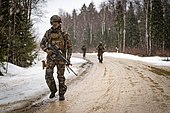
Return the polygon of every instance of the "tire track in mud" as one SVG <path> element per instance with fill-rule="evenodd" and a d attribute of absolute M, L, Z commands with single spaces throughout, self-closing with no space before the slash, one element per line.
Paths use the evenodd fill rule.
<path fill-rule="evenodd" d="M 90 77 L 87 79 L 90 79 L 88 83 L 89 84 L 84 84 L 82 88 L 85 88 L 80 90 L 84 91 L 88 91 L 85 89 L 90 88 L 88 93 L 90 94 L 91 92 L 93 95 L 93 91 L 94 92 L 98 93 L 102 91 L 99 89 L 94 88 L 96 87 L 96 83 L 99 84 L 101 74 L 102 75 L 104 75 L 105 76 L 107 72 L 106 73 L 106 69 L 103 70 L 103 65 L 102 64 L 98 64 L 98 66 L 96 65 L 91 69 L 90 70 L 90 74 L 89 72 L 87 76 L 86 74 L 87 77 L 85 78 Z M 77 100 L 82 97 L 78 97 L 78 99 L 71 99 L 71 100 L 78 101 L 80 100 Z M 82 92 L 80 96 L 83 96 L 83 94 L 83 93 L 87 93 L 85 92 Z M 85 105 L 87 103 L 88 105 L 88 102 L 86 101 L 84 101 Z M 86 109 L 85 110 L 85 111 L 89 108 L 86 106 L 84 106 L 88 108 Z M 74 104 L 70 105 L 70 106 L 74 106 L 72 105 Z M 92 80 L 96 79 L 95 80 L 95 81 Z M 85 96 L 86 98 L 86 95 L 84 95 Z M 89 98 L 88 100 L 90 101 Z M 101 98 L 100 96 L 99 98 Z"/>
<path fill-rule="evenodd" d="M 128 108 L 133 106 L 134 107 L 139 105 L 135 103 L 133 103 L 137 100 L 133 98 L 135 97 L 134 96 L 140 95 L 140 89 L 138 90 L 134 90 L 135 86 L 139 84 L 138 79 L 136 76 L 135 71 L 134 73 L 133 68 L 135 68 L 131 63 L 129 64 L 128 62 L 124 62 L 124 59 L 123 61 L 121 60 L 119 61 L 118 59 L 119 62 L 121 71 L 125 72 L 119 75 L 122 76 L 121 81 L 123 82 L 119 84 L 122 86 L 120 90 L 119 97 L 120 98 L 118 102 L 116 112 L 120 113 L 125 112 L 131 112 L 133 113 L 134 111 Z M 130 89 L 128 88 L 129 86 L 130 88 Z M 127 98 L 125 96 L 126 94 Z M 112 111 L 114 112 L 113 109 Z"/>
<path fill-rule="evenodd" d="M 167 113 L 170 109 L 169 104 L 170 106 L 169 98 L 168 83 L 169 81 L 164 77 L 160 79 L 158 75 L 153 73 L 149 70 L 148 65 L 139 62 L 122 59 L 108 58 L 104 58 L 104 63 L 98 63 L 97 58 L 93 56 L 88 56 L 89 60 L 92 61 L 93 65 L 88 71 L 84 72 L 82 76 L 78 79 L 73 81 L 69 86 L 66 95 L 66 100 L 62 102 L 56 101 L 44 106 L 38 111 L 33 113 L 36 113 L 77 113 Z"/>
<path fill-rule="evenodd" d="M 134 88 L 135 90 L 135 87 L 140 87 L 135 91 L 131 91 L 134 93 L 134 97 L 131 98 L 136 100 L 133 101 L 136 101 L 140 99 L 134 98 L 136 96 L 141 98 L 141 96 L 143 96 L 149 99 L 149 103 L 153 103 L 157 106 L 159 107 L 157 111 L 159 112 L 157 113 L 162 112 L 167 113 L 167 112 L 170 107 L 170 99 L 169 97 L 170 93 L 165 93 L 164 89 L 168 89 L 170 84 L 168 85 L 170 82 L 165 75 L 161 77 L 165 78 L 163 79 L 158 78 L 161 76 L 157 75 L 151 74 L 150 73 L 149 69 L 146 70 L 146 67 L 148 67 L 148 65 L 145 65 L 141 63 L 137 62 L 133 62 L 132 64 L 129 62 L 119 61 L 119 63 L 123 65 L 123 67 L 127 69 L 126 71 L 131 75 L 128 78 L 128 79 L 130 82 L 130 83 Z M 151 110 L 152 112 L 156 112 L 155 111 L 154 105 L 151 105 L 152 109 Z M 147 92 L 153 91 L 150 93 L 152 94 L 147 94 L 146 97 L 143 94 Z M 142 79 L 144 84 L 145 87 L 142 86 L 141 81 Z M 141 79 L 139 79 L 139 77 L 141 78 L 141 75 L 144 75 L 142 76 L 146 78 L 144 79 L 143 78 Z M 156 98 L 158 98 L 158 101 L 155 101 Z M 146 86 L 147 90 L 144 89 Z M 147 100 L 144 101 L 148 102 Z M 129 72 L 127 71 L 128 69 L 129 71 Z M 146 103 L 145 107 L 147 105 Z M 151 99 L 150 97 L 151 95 Z M 165 82 L 166 81 L 168 82 Z M 162 84 L 163 83 L 165 84 Z M 147 96 L 148 95 L 148 98 Z"/>
<path fill-rule="evenodd" d="M 142 69 L 146 69 L 144 70 L 149 72 L 147 73 L 151 73 L 153 74 L 145 75 L 145 74 L 138 71 L 137 72 L 143 80 L 147 82 L 147 83 L 150 87 L 153 93 L 152 98 L 153 103 L 160 103 L 158 107 L 161 109 L 162 109 L 162 111 L 166 113 L 168 108 L 170 107 L 170 105 L 168 105 L 166 104 L 168 103 L 170 104 L 170 96 L 166 94 L 165 93 L 164 89 L 161 85 L 160 83 L 164 83 L 163 80 L 159 79 L 159 77 L 161 78 L 163 77 L 167 79 L 169 79 L 168 77 L 164 75 L 162 76 L 161 77 L 159 73 L 159 75 L 155 75 L 157 74 L 153 72 L 149 69 L 147 68 L 150 67 L 150 66 L 145 65 L 146 67 Z M 156 81 L 156 79 L 153 79 L 152 76 L 149 75 L 152 75 L 161 81 L 161 82 Z"/>
<path fill-rule="evenodd" d="M 86 74 L 82 76 L 86 77 L 80 80 L 81 81 L 76 81 L 68 87 L 70 87 L 70 88 L 66 94 L 66 101 L 63 102 L 66 104 L 67 104 L 67 109 L 69 109 L 69 113 L 70 112 L 74 113 L 79 111 L 76 110 L 78 106 L 80 106 L 79 109 L 80 110 L 83 112 L 84 108 L 83 109 L 80 105 L 81 103 L 79 102 L 82 102 L 86 104 L 86 103 L 88 104 L 87 100 L 88 101 L 91 101 L 87 98 L 86 97 L 87 89 L 87 88 L 91 88 L 90 89 L 87 95 L 89 95 L 89 94 L 95 90 L 95 92 L 99 91 L 100 93 L 100 90 L 93 89 L 93 86 L 95 86 L 95 81 L 93 81 L 96 76 L 98 80 L 98 76 L 95 75 L 95 76 L 91 74 L 97 74 L 96 72 L 104 74 L 103 73 L 106 71 L 101 70 L 99 65 L 99 67 L 97 66 L 93 66 L 93 68 L 90 68 L 90 73 L 86 73 Z M 63 113 L 65 112 L 61 111 L 62 109 L 60 105 L 58 108 L 52 108 L 55 109 L 55 112 L 59 112 Z M 46 107 L 47 108 L 49 109 L 51 105 Z M 57 103 L 52 103 L 52 106 L 55 106 L 53 105 Z M 88 81 L 88 83 L 86 79 L 90 80 Z M 69 101 L 69 103 L 66 102 Z M 45 112 L 47 112 L 46 109 Z M 73 93 L 74 91 L 74 95 Z M 85 99 L 82 99 L 83 98 Z"/>
<path fill-rule="evenodd" d="M 105 72 L 102 78 L 102 81 L 107 83 L 106 90 L 99 98 L 95 103 L 95 104 L 92 105 L 90 109 L 87 110 L 87 113 L 100 112 L 105 111 L 103 112 L 107 112 L 111 111 L 107 109 L 113 109 L 118 107 L 115 105 L 110 103 L 115 103 L 119 101 L 121 88 L 121 84 L 115 80 L 117 79 L 114 78 L 115 74 L 116 73 L 112 73 L 112 69 L 109 67 L 115 67 L 115 63 L 111 61 L 111 62 L 106 60 L 103 65 L 105 70 Z M 114 86 L 119 86 L 118 90 L 115 91 L 114 88 Z M 118 71 L 121 72 L 121 70 Z M 112 97 L 115 96 L 117 97 Z"/>

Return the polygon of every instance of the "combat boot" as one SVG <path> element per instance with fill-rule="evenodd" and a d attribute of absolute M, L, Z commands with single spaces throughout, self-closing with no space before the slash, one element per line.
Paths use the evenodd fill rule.
<path fill-rule="evenodd" d="M 65 100 L 65 99 L 64 95 L 59 95 L 59 100 L 61 101 Z"/>
<path fill-rule="evenodd" d="M 54 98 L 55 97 L 55 93 L 52 92 L 49 97 L 50 98 Z"/>
<path fill-rule="evenodd" d="M 54 98 L 55 96 L 55 94 L 57 91 L 53 92 L 52 91 L 49 97 L 50 98 Z"/>

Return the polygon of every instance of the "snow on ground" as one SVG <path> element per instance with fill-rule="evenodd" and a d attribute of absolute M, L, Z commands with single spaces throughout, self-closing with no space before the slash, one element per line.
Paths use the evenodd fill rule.
<path fill-rule="evenodd" d="M 110 53 L 106 52 L 105 54 L 104 52 L 104 56 L 110 56 L 116 58 L 122 58 L 127 59 L 140 61 L 149 63 L 159 66 L 170 66 L 170 61 L 164 61 L 165 60 L 167 60 L 167 57 L 161 57 L 157 56 L 151 57 L 142 57 L 128 54 L 118 53 Z M 170 56 L 168 59 L 169 59 L 170 60 Z"/>
<path fill-rule="evenodd" d="M 8 63 L 8 71 L 6 75 L 6 73 L 2 73 L 6 76 L 0 76 L 0 105 L 2 105 L 17 101 L 23 100 L 31 98 L 36 94 L 43 94 L 43 92 L 47 92 L 48 90 L 48 88 L 45 81 L 45 68 L 43 71 L 42 66 L 42 60 L 45 60 L 46 55 L 44 52 L 40 52 L 41 55 L 40 55 L 35 62 L 37 63 L 32 66 L 28 68 L 24 68 Z M 86 62 L 85 60 L 78 58 L 73 58 L 75 57 L 71 58 L 71 61 L 73 65 L 76 64 L 81 63 L 81 64 Z M 66 79 L 71 79 L 74 74 L 70 72 L 70 74 L 66 69 L 65 74 Z M 77 73 L 79 69 L 75 68 L 71 66 L 72 69 Z M 55 73 L 54 74 L 56 80 L 57 80 L 55 75 L 57 74 Z M 55 72 L 56 72 L 56 68 L 54 68 Z M 6 71 L 4 70 L 0 69 L 2 70 L 0 71 Z"/>
<path fill-rule="evenodd" d="M 8 63 L 8 70 L 7 74 L 5 73 L 4 72 L 5 76 L 0 76 L 0 105 L 2 105 L 14 102 L 31 98 L 38 93 L 38 94 L 42 94 L 45 92 L 49 91 L 47 86 L 45 82 L 45 76 L 44 78 L 45 70 L 42 69 L 42 65 L 41 62 L 44 58 L 45 59 L 46 54 L 44 52 L 40 51 L 39 56 L 35 62 L 37 63 L 28 68 L 24 68 Z M 159 56 L 151 57 L 141 57 L 133 55 L 120 53 L 113 53 L 106 52 L 104 53 L 104 57 L 107 56 L 117 58 L 122 58 L 127 59 L 136 60 L 144 62 L 151 63 L 155 65 L 164 66 L 170 66 L 170 62 L 166 61 L 162 61 L 168 59 L 165 57 L 157 57 Z M 75 68 L 74 65 L 75 64 L 81 64 L 87 62 L 84 59 L 72 57 L 71 60 L 73 67 L 70 67 L 77 73 L 79 70 L 79 68 Z M 65 73 L 66 79 L 72 79 L 73 75 L 75 78 L 75 75 L 74 74 L 70 72 L 69 74 L 67 70 L 66 71 Z M 96 55 L 96 53 L 88 53 L 88 55 Z M 55 67 L 55 72 L 56 72 L 56 68 Z M 3 70 L 1 69 L 1 71 L 5 71 Z M 56 73 L 54 73 L 54 77 L 55 75 Z"/>

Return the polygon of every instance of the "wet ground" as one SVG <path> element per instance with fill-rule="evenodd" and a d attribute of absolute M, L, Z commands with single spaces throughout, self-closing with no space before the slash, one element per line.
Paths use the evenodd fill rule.
<path fill-rule="evenodd" d="M 16 110 L 11 112 L 15 113 L 60 113 L 169 113 L 170 109 L 170 67 L 158 67 L 141 62 L 124 59 L 120 59 L 105 57 L 103 63 L 98 63 L 96 56 L 91 55 L 86 58 L 91 62 L 86 64 L 82 65 L 82 69 L 79 73 L 79 77 L 71 81 L 67 81 L 68 89 L 65 95 L 66 98 L 65 101 L 59 101 L 58 95 L 53 99 L 44 98 L 42 101 L 22 110 Z"/>

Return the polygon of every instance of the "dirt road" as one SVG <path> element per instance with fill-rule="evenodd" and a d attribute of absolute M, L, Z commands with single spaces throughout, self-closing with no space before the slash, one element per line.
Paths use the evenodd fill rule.
<path fill-rule="evenodd" d="M 105 57 L 103 63 L 98 63 L 96 56 L 86 56 L 93 64 L 92 66 L 75 80 L 68 84 L 68 89 L 66 95 L 65 94 L 66 100 L 64 101 L 58 101 L 58 96 L 52 101 L 47 101 L 40 105 L 32 108 L 26 112 L 43 113 L 170 113 L 170 67 L 162 68 L 164 67 L 156 67 L 151 65 L 136 61 L 121 59 L 117 59 L 113 58 Z"/>

